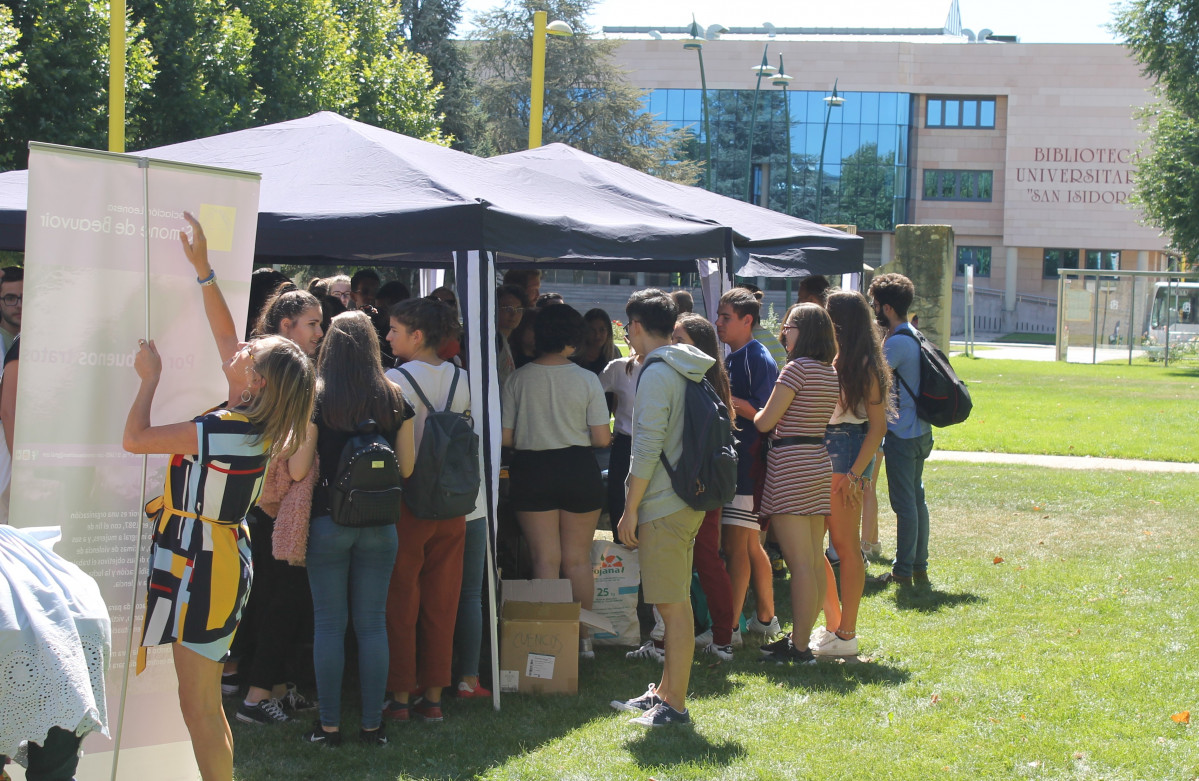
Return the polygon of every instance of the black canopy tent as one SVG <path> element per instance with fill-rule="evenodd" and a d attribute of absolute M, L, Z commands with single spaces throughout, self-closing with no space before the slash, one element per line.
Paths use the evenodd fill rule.
<path fill-rule="evenodd" d="M 563 144 L 552 144 L 540 148 L 503 155 L 494 159 L 513 163 L 532 170 L 550 174 L 602 192 L 618 195 L 623 199 L 667 207 L 674 214 L 694 219 L 717 222 L 732 229 L 732 247 L 728 257 L 733 271 L 740 276 L 800 277 L 812 274 L 837 274 L 861 271 L 864 240 L 860 237 L 693 187 L 673 183 L 586 153 Z"/>
<path fill-rule="evenodd" d="M 499 450 L 499 389 L 494 365 L 496 265 L 508 263 L 634 267 L 638 270 L 692 270 L 695 262 L 710 259 L 735 264 L 740 274 L 756 275 L 758 258 L 805 273 L 840 273 L 861 268 L 861 240 L 821 227 L 810 241 L 799 238 L 793 218 L 779 228 L 771 212 L 692 188 L 681 188 L 701 200 L 702 207 L 684 208 L 676 202 L 645 195 L 659 180 L 638 173 L 626 188 L 605 187 L 557 176 L 558 165 L 538 170 L 520 161 L 479 158 L 352 121 L 326 111 L 300 119 L 147 150 L 137 156 L 260 172 L 262 176 L 256 249 L 259 261 L 344 262 L 454 268 L 468 345 L 470 387 L 483 448 L 493 535 Z M 0 250 L 23 250 L 27 180 L 25 170 L 0 174 Z M 721 218 L 734 213 L 742 217 L 737 228 Z"/>

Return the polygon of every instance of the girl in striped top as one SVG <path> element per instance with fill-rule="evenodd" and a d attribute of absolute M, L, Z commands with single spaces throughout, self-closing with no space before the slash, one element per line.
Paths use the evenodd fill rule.
<path fill-rule="evenodd" d="M 832 474 L 831 465 L 824 443 L 824 431 L 840 396 L 837 375 L 832 365 L 837 349 L 832 323 L 824 309 L 814 304 L 796 304 L 785 315 L 779 338 L 787 348 L 788 362 L 778 378 L 767 404 L 755 415 L 754 422 L 758 431 L 771 432 L 762 512 L 769 515 L 790 572 L 793 615 L 793 635 L 763 649 L 779 661 L 813 661 L 807 640 L 823 599 L 823 557 L 824 515 L 828 514 Z"/>

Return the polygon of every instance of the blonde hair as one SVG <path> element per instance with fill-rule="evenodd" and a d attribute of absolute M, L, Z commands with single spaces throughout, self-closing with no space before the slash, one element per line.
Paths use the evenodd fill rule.
<path fill-rule="evenodd" d="M 244 414 L 259 431 L 261 440 L 270 442 L 270 459 L 288 458 L 296 452 L 311 420 L 315 396 L 316 372 L 313 363 L 295 343 L 281 336 L 265 336 L 255 340 L 254 369 L 265 381 L 264 386 L 244 409 Z"/>

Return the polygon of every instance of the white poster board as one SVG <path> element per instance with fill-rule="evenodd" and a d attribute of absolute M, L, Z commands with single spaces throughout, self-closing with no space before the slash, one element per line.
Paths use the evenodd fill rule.
<path fill-rule="evenodd" d="M 147 670 L 140 676 L 126 675 L 140 638 L 151 529 L 143 513 L 144 502 L 162 493 L 167 456 L 137 457 L 121 449 L 124 424 L 139 382 L 132 365 L 138 338 L 154 338 L 165 367 L 150 417 L 154 425 L 188 420 L 224 400 L 227 390 L 193 270 L 183 255 L 179 237 L 185 209 L 198 217 L 208 238 L 209 256 L 240 333 L 244 331 L 257 222 L 259 175 L 41 144 L 31 144 L 26 237 L 24 308 L 10 515 L 13 526 L 62 526 L 62 537 L 55 550 L 97 579 L 113 620 L 113 655 L 108 681 L 109 740 L 95 734 L 86 741 L 80 779 L 195 779 L 198 773 L 179 709 L 170 647 L 151 648 Z"/>

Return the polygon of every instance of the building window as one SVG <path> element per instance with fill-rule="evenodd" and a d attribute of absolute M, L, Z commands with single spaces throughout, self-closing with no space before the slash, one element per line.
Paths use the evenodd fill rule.
<path fill-rule="evenodd" d="M 926 106 L 926 128 L 995 128 L 995 99 L 987 97 L 952 98 L 948 97 L 929 97 Z"/>
<path fill-rule="evenodd" d="M 974 277 L 991 277 L 991 247 L 971 246 L 958 246 L 957 251 L 956 275 L 965 277 L 965 266 L 974 266 Z"/>
<path fill-rule="evenodd" d="M 1055 278 L 1059 276 L 1058 270 L 1062 268 L 1073 269 L 1079 268 L 1079 251 L 1075 249 L 1052 248 L 1043 250 L 1043 278 Z"/>
<path fill-rule="evenodd" d="M 924 170 L 924 200 L 984 201 L 989 203 L 992 199 L 993 171 L 945 170 Z"/>
<path fill-rule="evenodd" d="M 1118 270 L 1120 266 L 1120 251 L 1096 250 L 1087 250 L 1085 258 L 1085 269 L 1106 270 Z"/>

